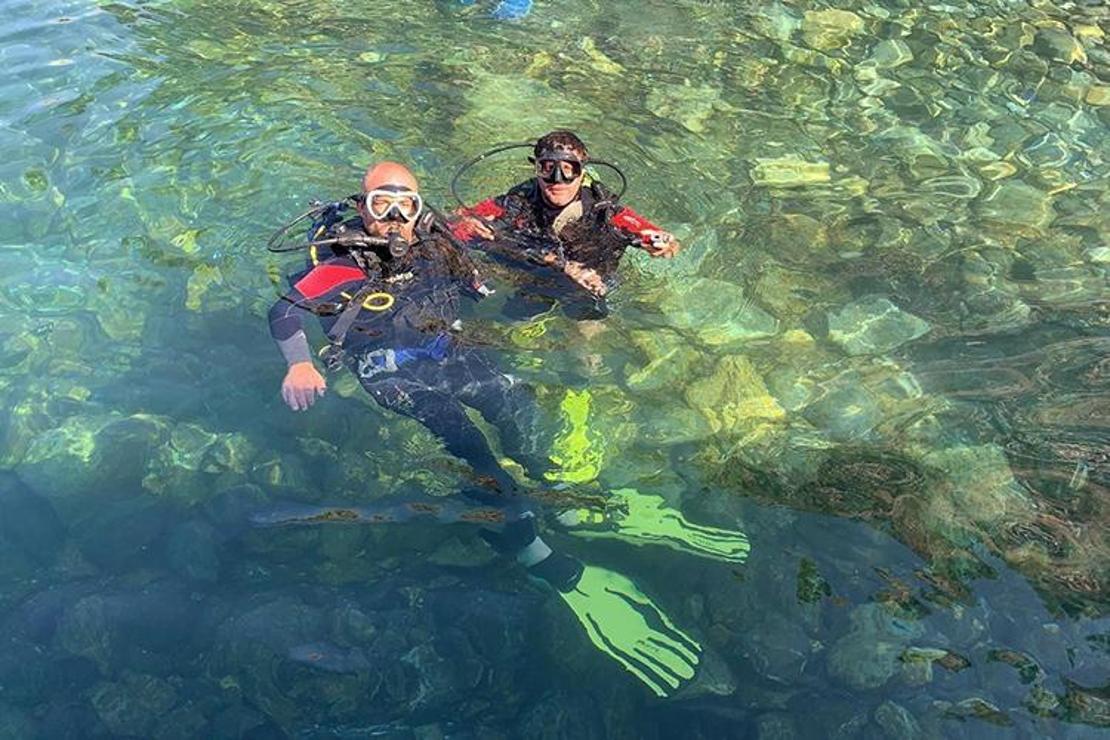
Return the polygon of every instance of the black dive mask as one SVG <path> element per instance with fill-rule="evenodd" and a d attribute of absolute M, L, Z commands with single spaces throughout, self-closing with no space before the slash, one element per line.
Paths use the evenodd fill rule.
<path fill-rule="evenodd" d="M 533 159 L 538 177 L 544 182 L 550 184 L 559 184 L 572 182 L 581 176 L 584 164 L 582 160 L 573 153 L 561 150 L 548 150 Z"/>

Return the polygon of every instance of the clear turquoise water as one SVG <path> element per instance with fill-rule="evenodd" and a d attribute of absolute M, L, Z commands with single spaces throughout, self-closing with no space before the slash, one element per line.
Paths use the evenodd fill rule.
<path fill-rule="evenodd" d="M 490 3 L 7 3 L 0 27 L 0 261 L 0 465 L 0 622 L 0 737 L 1097 737 L 1110 722 L 1108 382 L 1107 11 L 1096 3 L 838 3 L 839 14 L 815 3 L 541 3 L 519 24 L 489 20 Z M 466 526 L 243 528 L 243 515 L 278 501 L 365 503 L 422 491 L 449 496 L 464 475 L 420 427 L 382 412 L 342 381 L 313 413 L 294 416 L 279 403 L 280 361 L 266 333 L 265 312 L 290 261 L 265 253 L 265 236 L 312 198 L 347 195 L 367 162 L 387 156 L 409 163 L 441 204 L 452 169 L 496 141 L 531 138 L 556 125 L 577 127 L 597 155 L 620 163 L 633 180 L 628 203 L 676 231 L 688 247 L 674 263 L 628 255 L 613 313 L 600 332 L 560 319 L 512 326 L 485 306 L 470 331 L 501 348 L 504 364 L 536 384 L 554 425 L 566 388 L 591 388 L 587 436 L 600 490 L 631 486 L 661 495 L 694 520 L 747 531 L 753 555 L 737 568 L 662 550 L 552 536 L 571 553 L 630 575 L 706 647 L 705 693 L 660 702 L 594 649 L 563 608 L 484 552 Z M 506 157 L 468 177 L 468 198 L 508 186 L 528 170 Z"/>

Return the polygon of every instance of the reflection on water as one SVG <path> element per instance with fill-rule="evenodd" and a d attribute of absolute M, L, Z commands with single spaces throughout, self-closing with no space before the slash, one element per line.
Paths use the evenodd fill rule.
<path fill-rule="evenodd" d="M 8 637 L 0 657 L 0 737 L 603 737 L 1084 737 L 1110 725 L 1110 491 L 1107 134 L 1110 88 L 1106 9 L 1095 3 L 676 3 L 538 4 L 518 23 L 491 19 L 495 3 L 434 2 L 363 9 L 326 3 L 70 3 L 11 3 L 0 31 L 0 198 L 7 216 L 0 225 L 0 436 L 0 617 Z M 560 542 L 570 551 L 628 574 L 707 649 L 698 692 L 660 703 L 592 648 L 571 616 L 482 546 L 466 521 L 257 529 L 250 518 L 282 501 L 294 511 L 371 506 L 458 491 L 468 473 L 416 424 L 384 414 L 347 380 L 313 414 L 290 415 L 278 401 L 279 363 L 262 317 L 290 263 L 263 253 L 264 235 L 311 198 L 346 195 L 366 161 L 385 156 L 410 162 L 441 204 L 452 167 L 497 141 L 532 137 L 558 124 L 578 127 L 597 155 L 619 162 L 633 178 L 628 202 L 678 233 L 688 248 L 672 263 L 628 255 L 612 315 L 600 327 L 552 316 L 509 326 L 498 320 L 498 296 L 472 322 L 474 340 L 501 346 L 505 365 L 535 383 L 555 425 L 566 388 L 590 387 L 588 413 L 574 422 L 601 490 L 629 487 L 660 494 L 694 521 L 746 531 L 753 549 L 746 565 L 727 565 L 611 540 Z M 505 157 L 467 176 L 468 198 L 503 188 L 527 172 Z"/>

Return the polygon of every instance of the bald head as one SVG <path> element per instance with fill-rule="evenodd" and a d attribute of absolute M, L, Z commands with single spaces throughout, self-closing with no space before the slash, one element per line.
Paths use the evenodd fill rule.
<path fill-rule="evenodd" d="M 366 192 L 389 185 L 398 186 L 418 191 L 419 187 L 416 179 L 407 168 L 397 162 L 384 161 L 371 166 L 366 172 L 363 179 L 363 191 Z"/>

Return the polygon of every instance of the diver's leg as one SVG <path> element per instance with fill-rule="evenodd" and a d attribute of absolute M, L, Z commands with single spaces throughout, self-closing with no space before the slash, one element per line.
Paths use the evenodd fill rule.
<path fill-rule="evenodd" d="M 493 357 L 484 353 L 470 352 L 452 362 L 452 382 L 455 396 L 462 402 L 478 411 L 486 421 L 497 429 L 504 453 L 523 466 L 529 475 L 537 480 L 542 480 L 551 467 L 546 458 L 551 445 L 550 433 L 545 432 L 541 411 L 534 390 L 520 379 L 500 371 Z"/>
<path fill-rule="evenodd" d="M 395 376 L 373 382 L 363 381 L 364 388 L 381 406 L 414 419 L 422 424 L 441 440 L 451 454 L 466 461 L 479 477 L 478 484 L 463 492 L 485 504 L 505 504 L 505 498 L 517 493 L 515 481 L 499 464 L 480 431 L 467 416 L 461 404 L 447 393 L 414 379 Z"/>

